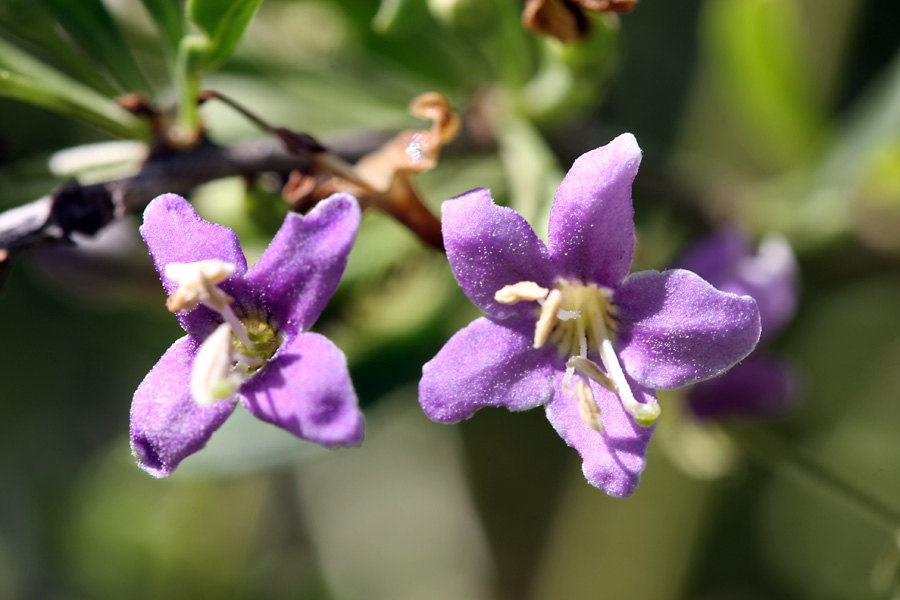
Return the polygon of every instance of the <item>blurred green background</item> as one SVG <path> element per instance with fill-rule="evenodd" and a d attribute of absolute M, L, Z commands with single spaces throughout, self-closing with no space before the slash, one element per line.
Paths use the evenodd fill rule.
<path fill-rule="evenodd" d="M 853 506 L 779 462 L 756 462 L 729 439 L 697 431 L 680 414 L 678 393 L 662 396 L 664 426 L 652 443 L 643 482 L 631 499 L 614 500 L 583 482 L 578 455 L 560 440 L 539 410 L 520 414 L 490 409 L 455 427 L 428 422 L 417 405 L 416 387 L 421 367 L 457 329 L 479 314 L 458 289 L 445 259 L 383 214 L 369 212 L 337 295 L 316 327 L 346 351 L 368 422 L 364 447 L 325 452 L 237 411 L 204 451 L 190 458 L 167 480 L 155 481 L 134 465 L 128 446 L 129 399 L 146 372 L 180 334 L 132 217 L 77 247 L 44 248 L 15 263 L 0 300 L 0 400 L 0 598 L 19 598 L 594 599 L 900 598 L 900 552 L 895 539 Z M 639 245 L 636 268 L 665 268 L 688 243 L 720 225 L 738 224 L 755 237 L 777 231 L 791 240 L 800 261 L 802 284 L 798 316 L 772 347 L 803 374 L 803 398 L 796 412 L 763 426 L 865 493 L 900 508 L 900 6 L 888 0 L 642 0 L 630 15 L 593 17 L 593 35 L 569 48 L 521 29 L 521 3 L 514 0 L 264 0 L 248 26 L 223 43 L 182 22 L 182 6 L 175 0 L 0 1 L 0 169 L 0 210 L 33 200 L 74 175 L 91 182 L 124 173 L 142 153 L 141 145 L 84 146 L 146 136 L 145 127 L 108 100 L 117 94 L 139 90 L 162 107 L 179 104 L 178 80 L 225 92 L 270 122 L 342 144 L 421 125 L 405 109 L 412 96 L 435 89 L 447 95 L 464 117 L 464 133 L 417 182 L 428 207 L 474 187 L 483 187 L 543 228 L 555 187 L 575 157 L 629 130 L 645 150 L 634 193 Z M 198 189 L 192 198 L 203 217 L 234 227 L 252 260 L 264 250 L 286 207 L 264 184 L 248 190 L 243 180 L 223 180 Z M 229 108 L 210 102 L 199 111 L 214 141 L 230 143 L 262 135 Z M 185 30 L 225 54 L 198 52 L 194 71 L 175 60 Z M 684 445 L 698 439 L 709 444 L 694 462 L 683 461 Z"/>

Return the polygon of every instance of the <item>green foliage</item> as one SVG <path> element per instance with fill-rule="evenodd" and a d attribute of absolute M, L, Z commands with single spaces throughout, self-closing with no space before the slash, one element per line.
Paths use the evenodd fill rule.
<path fill-rule="evenodd" d="M 4 0 L 0 5 L 0 27 L 8 34 L 34 44 L 57 60 L 75 76 L 83 82 L 103 93 L 112 96 L 115 92 L 114 88 L 97 68 L 96 64 L 59 35 L 57 24 L 52 12 L 47 10 L 39 0 Z"/>
<path fill-rule="evenodd" d="M 400 130 L 423 125 L 406 111 L 411 97 L 434 88 L 448 95 L 464 117 L 464 135 L 444 150 L 437 168 L 414 179 L 422 200 L 437 214 L 443 200 L 480 186 L 527 218 L 543 236 L 552 198 L 562 173 L 575 157 L 624 131 L 634 131 L 645 153 L 633 193 L 638 221 L 636 261 L 644 267 L 666 269 L 691 236 L 725 223 L 758 237 L 774 229 L 789 238 L 799 253 L 803 283 L 799 317 L 769 349 L 796 365 L 805 394 L 794 416 L 763 425 L 888 505 L 900 494 L 898 273 L 900 250 L 900 52 L 880 45 L 900 13 L 886 3 L 866 3 L 870 21 L 849 19 L 848 0 L 712 0 L 683 4 L 641 1 L 630 15 L 594 17 L 594 35 L 573 47 L 535 36 L 521 27 L 522 0 L 89 0 L 0 0 L 0 93 L 5 118 L 0 120 L 0 209 L 46 194 L 63 177 L 37 149 L 83 148 L 95 138 L 68 118 L 122 137 L 147 140 L 147 126 L 109 98 L 125 90 L 143 90 L 171 118 L 172 86 L 181 85 L 181 112 L 198 132 L 197 93 L 201 86 L 226 93 L 272 124 L 310 133 L 355 159 Z M 170 481 L 152 481 L 131 464 L 127 444 L 128 403 L 142 375 L 182 332 L 171 315 L 134 221 L 122 235 L 17 261 L 0 302 L 0 336 L 17 341 L 0 360 L 5 415 L 0 438 L 0 597 L 295 597 L 346 600 L 518 597 L 541 599 L 758 597 L 851 600 L 889 597 L 900 563 L 893 541 L 830 495 L 743 459 L 736 445 L 713 479 L 701 481 L 681 469 L 657 430 L 642 487 L 627 501 L 609 499 L 583 483 L 578 457 L 558 439 L 539 412 L 512 416 L 488 409 L 458 428 L 429 423 L 415 404 L 416 385 L 424 364 L 455 330 L 482 314 L 464 298 L 446 260 L 385 214 L 368 209 L 340 288 L 315 327 L 344 349 L 370 424 L 364 448 L 333 452 L 299 441 L 239 412 Z M 204 218 L 234 228 L 251 262 L 261 255 L 288 209 L 274 185 L 235 177 L 199 188 L 190 198 Z M 414 558 L 440 549 L 446 538 L 412 531 L 409 544 L 396 539 L 415 508 L 445 506 L 461 511 L 452 528 L 475 550 L 426 568 L 383 555 L 392 541 Z M 203 130 L 214 143 L 227 144 L 262 135 L 255 126 L 220 102 L 203 104 Z M 687 433 L 681 441 L 714 463 L 726 453 Z M 82 180 L 121 177 L 122 159 L 113 171 L 72 171 Z M 664 420 L 677 413 L 678 391 L 660 397 Z M 407 444 L 398 434 L 391 399 L 402 403 Z M 397 591 L 400 580 L 416 580 L 415 594 Z M 351 460 L 369 461 L 357 471 L 340 470 Z M 50 116 L 7 98 L 58 113 Z"/>
<path fill-rule="evenodd" d="M 197 73 L 203 70 L 210 70 L 218 67 L 233 53 L 262 0 L 187 0 L 186 7 L 187 19 L 201 31 L 200 35 L 192 35 L 182 40 L 182 52 L 186 53 L 186 66 L 189 73 Z"/>
<path fill-rule="evenodd" d="M 184 27 L 184 18 L 180 0 L 141 0 L 144 6 L 153 19 L 164 38 L 168 50 L 174 54 L 183 35 Z"/>
<path fill-rule="evenodd" d="M 22 100 L 88 123 L 122 137 L 142 137 L 146 130 L 144 124 L 112 101 L 80 83 L 59 72 L 0 39 L 0 95 Z"/>
<path fill-rule="evenodd" d="M 150 88 L 141 71 L 128 50 L 127 44 L 116 23 L 101 0 L 80 0 L 76 3 L 69 0 L 41 0 L 67 34 L 98 63 L 106 67 L 119 83 L 123 92 L 149 92 Z"/>

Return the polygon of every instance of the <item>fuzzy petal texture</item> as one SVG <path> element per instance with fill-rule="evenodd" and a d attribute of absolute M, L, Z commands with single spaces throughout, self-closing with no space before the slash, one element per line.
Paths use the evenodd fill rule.
<path fill-rule="evenodd" d="M 720 292 L 692 272 L 677 269 L 663 272 L 645 271 L 630 275 L 615 292 L 614 301 L 619 310 L 617 318 L 621 325 L 616 344 L 623 367 L 637 382 L 653 389 L 673 389 L 720 375 L 749 354 L 754 348 L 760 336 L 760 317 L 755 301 L 749 297 Z"/>
<path fill-rule="evenodd" d="M 355 240 L 362 214 L 355 199 L 347 194 L 336 194 L 319 203 L 308 215 L 288 214 L 284 223 L 261 258 L 247 273 L 246 280 L 257 295 L 255 302 L 267 306 L 271 316 L 285 334 L 290 335 L 309 328 L 313 324 L 336 289 L 346 266 L 348 254 Z"/>
<path fill-rule="evenodd" d="M 436 356 L 423 367 L 423 375 L 419 388 L 419 399 L 425 413 L 431 420 L 448 423 L 454 423 L 470 417 L 481 407 L 500 406 L 516 411 L 531 409 L 547 402 L 553 393 L 555 376 L 562 374 L 564 367 L 554 348 L 536 350 L 532 347 L 534 322 L 498 322 L 486 317 L 477 319 L 454 335 Z"/>
<path fill-rule="evenodd" d="M 204 221 L 186 200 L 176 194 L 164 194 L 154 199 L 145 210 L 140 231 L 162 280 L 167 295 L 171 295 L 179 285 L 165 277 L 165 266 L 171 262 L 188 263 L 210 259 L 217 259 L 234 264 L 236 268 L 230 278 L 219 285 L 223 290 L 240 300 L 244 295 L 241 279 L 247 270 L 247 263 L 236 235 L 230 228 Z M 220 317 L 205 307 L 199 306 L 193 310 L 176 315 L 185 331 L 199 340 L 209 335 L 221 321 Z"/>
<path fill-rule="evenodd" d="M 564 440 L 579 453 L 583 461 L 582 470 L 589 483 L 614 497 L 626 497 L 636 489 L 645 466 L 647 447 L 655 427 L 639 427 L 625 411 L 619 397 L 591 381 L 590 385 L 601 412 L 604 429 L 603 433 L 599 433 L 586 425 L 580 417 L 577 398 L 563 390 L 560 377 L 553 399 L 546 404 L 546 414 L 553 427 Z M 641 402 L 656 403 L 652 390 L 645 389 L 633 381 L 629 381 L 636 399 Z"/>
<path fill-rule="evenodd" d="M 327 447 L 360 445 L 364 435 L 364 422 L 350 378 L 345 356 L 330 340 L 317 333 L 306 332 L 289 338 L 265 367 L 243 384 L 240 391 L 241 399 L 248 410 L 256 417 L 284 429 L 298 437 Z"/>
<path fill-rule="evenodd" d="M 687 403 L 693 415 L 700 419 L 715 420 L 741 418 L 768 418 L 780 415 L 794 407 L 798 395 L 796 374 L 779 360 L 754 356 L 748 358 L 720 377 L 701 382 L 691 388 L 687 394 Z"/>
<path fill-rule="evenodd" d="M 189 389 L 191 367 L 198 348 L 197 342 L 188 335 L 176 341 L 166 352 L 141 383 L 134 395 L 131 411 L 131 449 L 140 467 L 155 477 L 164 477 L 170 474 L 183 459 L 204 447 L 213 432 L 218 429 L 233 411 L 236 405 L 234 400 L 219 401 L 208 407 L 201 407 L 192 399 Z"/>
<path fill-rule="evenodd" d="M 495 293 L 505 286 L 524 281 L 533 281 L 544 287 L 552 287 L 555 282 L 555 272 L 545 245 L 537 236 L 527 221 L 511 209 L 495 205 L 488 190 L 477 189 L 442 204 L 442 228 L 447 255 L 455 276 L 466 295 L 487 314 L 499 319 L 511 317 L 533 309 L 534 302 L 521 302 L 515 305 L 503 305 L 494 300 Z"/>
<path fill-rule="evenodd" d="M 549 226 L 549 249 L 561 275 L 578 281 L 612 287 L 619 283 L 630 271 L 635 240 L 631 188 L 641 160 L 641 151 L 633 135 L 624 133 L 605 146 L 584 154 L 576 160 L 557 191 L 551 211 Z"/>

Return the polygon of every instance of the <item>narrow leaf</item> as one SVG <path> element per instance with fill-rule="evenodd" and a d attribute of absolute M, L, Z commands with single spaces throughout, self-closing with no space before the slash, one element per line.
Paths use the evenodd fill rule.
<path fill-rule="evenodd" d="M 155 22 L 158 29 L 164 38 L 168 49 L 174 53 L 184 33 L 183 14 L 179 0 L 141 0 L 144 6 Z"/>
<path fill-rule="evenodd" d="M 68 0 L 42 0 L 70 36 L 95 60 L 106 67 L 128 92 L 149 92 L 151 89 L 129 51 L 124 38 L 101 0 L 79 0 L 75 2 Z"/>
<path fill-rule="evenodd" d="M 122 137 L 139 138 L 146 134 L 146 125 L 111 100 L 30 56 L 0 38 L 0 95 L 18 99 L 94 125 Z"/>
<path fill-rule="evenodd" d="M 112 96 L 117 92 L 97 69 L 95 64 L 91 61 L 76 47 L 59 35 L 57 23 L 50 13 L 38 2 L 31 0 L 1 0 L 0 5 L 0 27 L 10 34 L 10 36 L 36 45 L 49 53 L 80 80 L 106 95 Z"/>
<path fill-rule="evenodd" d="M 202 32 L 206 39 L 201 52 L 196 52 L 200 45 L 195 45 L 192 59 L 194 72 L 200 69 L 211 69 L 217 67 L 229 57 L 237 47 L 248 25 L 262 0 L 187 0 L 187 16 Z"/>

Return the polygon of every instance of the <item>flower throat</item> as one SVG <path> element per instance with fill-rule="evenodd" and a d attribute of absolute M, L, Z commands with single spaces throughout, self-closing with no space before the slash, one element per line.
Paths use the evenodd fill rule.
<path fill-rule="evenodd" d="M 552 290 L 528 281 L 506 286 L 495 294 L 495 300 L 504 304 L 515 304 L 521 301 L 536 301 L 542 306 L 535 327 L 534 348 L 541 348 L 548 340 L 555 344 L 564 357 L 568 356 L 563 389 L 567 392 L 575 372 L 596 382 L 606 389 L 618 395 L 625 409 L 640 426 L 651 426 L 661 413 L 657 404 L 641 404 L 635 399 L 613 347 L 613 341 L 616 330 L 616 308 L 612 301 L 612 290 L 592 284 L 560 280 Z M 584 378 L 576 382 L 574 394 L 578 401 L 580 415 L 585 424 L 599 432 L 603 431 L 602 416 L 589 384 Z M 600 365 L 587 357 L 589 352 L 596 352 L 600 359 Z"/>
<path fill-rule="evenodd" d="M 191 395 L 198 404 L 207 406 L 216 401 L 232 397 L 243 381 L 264 366 L 275 354 L 282 341 L 281 336 L 263 316 L 253 315 L 237 316 L 231 306 L 233 299 L 218 286 L 234 272 L 236 265 L 218 260 L 205 260 L 192 263 L 169 263 L 165 273 L 168 278 L 177 283 L 178 287 L 169 298 L 167 305 L 171 312 L 186 312 L 201 304 L 218 313 L 224 322 L 200 344 L 192 368 L 190 381 Z"/>

